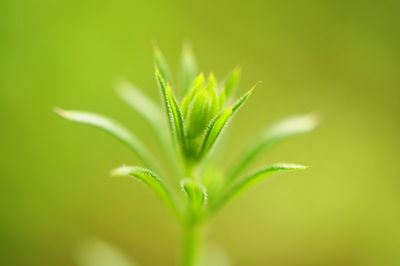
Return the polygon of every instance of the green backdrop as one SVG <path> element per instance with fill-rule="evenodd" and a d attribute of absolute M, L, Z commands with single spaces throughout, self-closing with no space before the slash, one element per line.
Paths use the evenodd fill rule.
<path fill-rule="evenodd" d="M 399 154 L 400 44 L 400 7 L 398 1 L 314 0 L 183 1 L 73 0 L 1 0 L 0 5 L 0 164 L 0 265 L 15 266 L 76 266 L 75 254 L 82 240 L 88 237 L 98 237 L 115 245 L 144 266 L 173 266 L 179 259 L 179 231 L 169 213 L 147 189 L 131 180 L 109 178 L 109 171 L 122 163 L 134 164 L 138 161 L 126 148 L 102 133 L 61 119 L 52 112 L 53 106 L 94 111 L 109 115 L 128 125 L 152 147 L 158 149 L 150 130 L 134 112 L 116 96 L 111 84 L 116 78 L 126 77 L 155 99 L 159 99 L 152 67 L 152 43 L 158 43 L 173 67 L 177 69 L 182 42 L 189 40 L 192 44 L 203 71 L 214 71 L 220 79 L 237 64 L 243 67 L 242 93 L 257 81 L 262 83 L 231 125 L 226 153 L 228 162 L 265 125 L 290 114 L 317 112 L 324 122 L 313 133 L 291 139 L 265 155 L 259 162 L 288 161 L 312 165 L 310 170 L 280 176 L 263 183 L 235 200 L 216 217 L 209 232 L 211 242 L 223 246 L 237 266 L 305 266 L 313 265 L 336 266 L 400 266 L 400 179 L 398 167 Z"/>

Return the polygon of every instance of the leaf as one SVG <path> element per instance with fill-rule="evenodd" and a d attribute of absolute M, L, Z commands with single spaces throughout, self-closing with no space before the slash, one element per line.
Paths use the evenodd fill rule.
<path fill-rule="evenodd" d="M 219 199 L 214 202 L 212 207 L 213 211 L 219 208 L 223 205 L 229 200 L 231 199 L 246 188 L 255 183 L 279 171 L 298 170 L 305 169 L 309 167 L 300 165 L 288 163 L 277 163 L 261 168 L 261 169 L 250 174 L 235 184 L 230 186 L 222 195 Z"/>
<path fill-rule="evenodd" d="M 189 91 L 185 96 L 182 101 L 181 106 L 182 114 L 186 117 L 188 112 L 188 108 L 191 102 L 195 96 L 204 86 L 205 79 L 204 78 L 204 74 L 202 73 L 200 73 L 195 79 L 193 82 Z"/>
<path fill-rule="evenodd" d="M 314 114 L 307 114 L 305 115 L 296 115 L 282 120 L 275 124 L 271 127 L 265 130 L 264 134 L 265 138 L 270 138 L 281 139 L 286 138 L 290 136 L 299 134 L 306 133 L 312 130 L 317 126 L 319 121 L 318 117 Z"/>
<path fill-rule="evenodd" d="M 77 261 L 79 266 L 136 266 L 137 264 L 135 263 L 118 249 L 106 242 L 98 239 L 90 239 L 83 242 L 80 247 L 77 254 Z"/>
<path fill-rule="evenodd" d="M 186 119 L 185 123 L 186 135 L 188 139 L 195 139 L 196 137 L 200 137 L 211 120 L 217 114 L 218 110 L 216 108 L 212 93 L 204 90 L 197 92 L 190 105 L 187 112 Z"/>
<path fill-rule="evenodd" d="M 241 155 L 235 162 L 234 167 L 230 170 L 227 178 L 228 182 L 230 182 L 237 178 L 244 169 L 258 156 L 265 150 L 275 144 L 283 140 L 293 136 L 308 132 L 314 129 L 318 124 L 318 118 L 313 114 L 309 114 L 305 115 L 298 115 L 287 118 L 280 121 L 275 124 L 271 127 L 268 127 L 261 136 L 262 137 L 256 139 L 256 140 L 253 144 L 249 145 L 249 148 L 244 152 Z"/>
<path fill-rule="evenodd" d="M 236 101 L 233 105 L 233 111 L 235 111 L 239 109 L 242 105 L 251 95 L 256 87 L 258 83 L 256 84 L 247 92 Z"/>
<path fill-rule="evenodd" d="M 216 141 L 218 137 L 227 123 L 232 114 L 232 107 L 228 107 L 219 115 L 213 120 L 207 130 L 203 140 L 200 152 L 200 158 L 206 155 L 210 150 Z"/>
<path fill-rule="evenodd" d="M 131 107 L 147 121 L 154 131 L 165 151 L 169 157 L 173 155 L 170 142 L 169 141 L 169 136 L 166 132 L 165 124 L 161 108 L 157 105 L 140 90 L 127 81 L 121 81 L 117 86 L 117 91 L 120 97 Z"/>
<path fill-rule="evenodd" d="M 208 127 L 205 134 L 199 154 L 200 158 L 204 156 L 209 152 L 223 130 L 229 120 L 233 115 L 251 95 L 255 87 L 255 86 L 246 93 L 236 101 L 233 105 L 228 107 L 214 119 L 212 121 Z"/>
<path fill-rule="evenodd" d="M 240 81 L 241 71 L 242 70 L 238 67 L 236 67 L 229 75 L 224 85 L 223 92 L 226 96 L 227 97 L 229 97 L 237 87 Z"/>
<path fill-rule="evenodd" d="M 133 177 L 141 181 L 147 185 L 150 189 L 154 191 L 159 198 L 163 201 L 175 212 L 177 211 L 177 205 L 172 196 L 171 191 L 167 187 L 163 180 L 158 177 L 152 172 L 146 168 L 134 166 L 122 166 L 112 171 L 111 174 L 113 176 L 118 176 Z"/>
<path fill-rule="evenodd" d="M 198 181 L 196 181 L 190 178 L 186 178 L 181 181 L 181 185 L 182 189 L 185 193 L 189 201 L 192 208 L 194 209 L 198 209 L 202 206 L 207 204 L 207 197 L 208 199 L 206 187 Z"/>
<path fill-rule="evenodd" d="M 158 169 L 158 168 L 155 164 L 156 161 L 139 139 L 132 133 L 124 127 L 118 123 L 108 118 L 101 115 L 89 112 L 79 111 L 69 111 L 63 110 L 59 108 L 55 108 L 54 111 L 61 116 L 69 120 L 88 125 L 99 129 L 109 134 L 128 146 L 143 162 L 146 166 L 151 167 Z"/>
<path fill-rule="evenodd" d="M 126 80 L 122 80 L 116 85 L 116 89 L 119 96 L 133 109 L 145 119 L 154 130 L 159 131 L 164 131 L 162 126 L 164 122 L 163 117 L 162 111 L 157 104 L 156 104 L 147 96 L 139 89 L 134 86 Z"/>
<path fill-rule="evenodd" d="M 190 88 L 193 82 L 197 75 L 198 71 L 197 63 L 191 47 L 189 44 L 185 44 L 183 48 L 183 50 L 181 60 L 181 85 L 183 90 L 184 96 Z"/>
<path fill-rule="evenodd" d="M 166 85 L 157 67 L 155 72 L 159 87 L 160 88 L 163 100 L 167 113 L 167 118 L 169 122 L 171 132 L 177 142 L 181 148 L 185 148 L 185 137 L 183 120 L 182 113 L 180 109 L 179 105 L 169 85 Z"/>
<path fill-rule="evenodd" d="M 180 141 L 182 146 L 184 146 L 185 140 L 184 124 L 183 119 L 182 112 L 181 112 L 179 104 L 175 96 L 172 91 L 171 87 L 167 86 L 167 95 L 169 100 L 171 104 L 173 117 L 175 122 L 175 126 L 178 138 Z"/>
<path fill-rule="evenodd" d="M 169 67 L 165 58 L 160 49 L 156 46 L 154 46 L 154 61 L 155 65 L 159 70 L 160 74 L 164 80 L 168 82 L 172 82 L 171 77 L 171 73 Z"/>
<path fill-rule="evenodd" d="M 214 74 L 212 73 L 210 73 L 208 77 L 208 81 L 206 87 L 207 90 L 215 90 L 215 89 L 217 86 L 217 81 Z"/>

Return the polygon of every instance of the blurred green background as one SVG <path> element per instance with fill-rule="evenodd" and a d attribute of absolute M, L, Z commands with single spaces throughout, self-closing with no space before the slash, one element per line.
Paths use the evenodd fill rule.
<path fill-rule="evenodd" d="M 304 266 L 313 265 L 336 266 L 400 266 L 400 176 L 397 166 L 399 162 L 400 8 L 398 1 L 285 0 L 281 1 L 174 1 L 152 0 L 143 1 L 1 0 L 0 5 L 0 143 L 1 147 L 0 210 L 0 265 L 17 266 L 76 265 L 75 252 L 83 238 L 95 236 L 114 244 L 145 266 L 175 265 L 179 258 L 179 229 L 163 205 L 143 186 L 130 180 L 108 178 L 109 170 L 124 163 L 133 165 L 138 161 L 127 149 L 101 132 L 63 120 L 52 112 L 53 106 L 94 111 L 111 116 L 124 123 L 156 149 L 156 142 L 150 138 L 151 131 L 135 113 L 117 97 L 111 86 L 116 77 L 126 77 L 158 101 L 158 93 L 153 75 L 152 42 L 158 42 L 173 68 L 177 69 L 182 42 L 190 39 L 203 71 L 213 71 L 221 78 L 236 65 L 243 66 L 242 92 L 259 80 L 263 82 L 232 124 L 226 154 L 230 159 L 267 124 L 289 115 L 316 111 L 323 119 L 322 125 L 313 133 L 292 139 L 265 155 L 260 162 L 290 161 L 314 166 L 307 171 L 283 175 L 263 183 L 237 198 L 213 220 L 209 241 L 223 246 L 237 266 Z"/>

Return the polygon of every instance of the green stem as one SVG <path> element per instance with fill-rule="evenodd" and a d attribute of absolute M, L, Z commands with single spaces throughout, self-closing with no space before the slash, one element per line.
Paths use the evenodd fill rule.
<path fill-rule="evenodd" d="M 182 266 L 200 266 L 199 263 L 200 251 L 202 240 L 201 229 L 199 225 L 193 224 L 188 224 L 185 229 L 184 227 L 183 236 L 183 240 L 182 247 L 183 251 L 182 258 Z"/>

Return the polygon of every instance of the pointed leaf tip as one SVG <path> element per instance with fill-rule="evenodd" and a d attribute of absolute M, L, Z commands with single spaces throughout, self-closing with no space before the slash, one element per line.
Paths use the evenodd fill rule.
<path fill-rule="evenodd" d="M 53 107 L 53 111 L 56 113 L 61 115 L 63 111 L 61 108 L 57 107 Z"/>
<path fill-rule="evenodd" d="M 214 145 L 226 125 L 231 117 L 233 113 L 233 111 L 232 106 L 229 106 L 212 121 L 208 127 L 203 139 L 200 151 L 200 157 L 202 157 L 206 155 L 211 149 Z"/>
<path fill-rule="evenodd" d="M 201 147 L 200 152 L 200 158 L 206 155 L 212 147 L 225 126 L 232 116 L 240 107 L 250 96 L 254 90 L 257 84 L 256 84 L 233 104 L 225 109 L 225 110 L 212 120 L 204 136 Z"/>
<path fill-rule="evenodd" d="M 186 43 L 184 43 L 181 58 L 181 64 L 180 68 L 181 68 L 180 72 L 181 76 L 181 85 L 183 92 L 184 95 L 186 95 L 190 88 L 198 72 L 198 69 L 196 59 L 193 52 L 190 44 Z"/>
<path fill-rule="evenodd" d="M 317 114 L 311 113 L 312 114 L 300 115 L 296 115 L 282 120 L 278 122 L 271 127 L 270 127 L 265 130 L 263 138 L 266 139 L 270 138 L 283 139 L 291 136 L 309 132 L 316 128 L 318 125 L 320 120 Z"/>
<path fill-rule="evenodd" d="M 68 111 L 58 107 L 54 107 L 53 110 L 54 112 L 62 117 L 69 119 L 68 115 L 69 113 Z"/>
<path fill-rule="evenodd" d="M 309 166 L 302 165 L 290 163 L 276 163 L 272 165 L 269 167 L 275 170 L 290 170 L 305 169 L 311 167 Z"/>
<path fill-rule="evenodd" d="M 171 82 L 170 77 L 171 79 L 171 76 L 168 64 L 164 56 L 158 46 L 154 45 L 153 49 L 154 51 L 154 62 L 156 70 L 156 74 L 158 73 L 162 76 L 164 80 Z"/>
<path fill-rule="evenodd" d="M 161 75 L 156 70 L 156 77 L 163 101 L 165 108 L 169 126 L 171 133 L 175 140 L 178 145 L 182 148 L 185 144 L 185 136 L 183 120 L 182 112 L 179 105 L 177 100 L 169 84 L 165 84 L 165 83 Z"/>
<path fill-rule="evenodd" d="M 249 90 L 233 104 L 232 108 L 233 112 L 234 112 L 239 109 L 242 105 L 252 94 L 258 83 L 257 83 Z"/>

